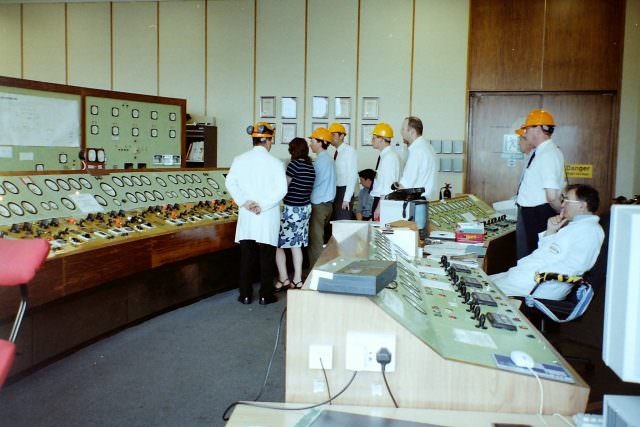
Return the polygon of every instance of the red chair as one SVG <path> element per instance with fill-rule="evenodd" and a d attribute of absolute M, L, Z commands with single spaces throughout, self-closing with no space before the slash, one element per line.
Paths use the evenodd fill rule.
<path fill-rule="evenodd" d="M 28 304 L 27 283 L 31 281 L 49 253 L 50 244 L 48 240 L 40 239 L 10 239 L 0 238 L 0 286 L 20 286 L 21 298 L 19 309 L 8 340 L 0 339 L 0 388 L 3 385 L 15 358 L 15 341 Z"/>

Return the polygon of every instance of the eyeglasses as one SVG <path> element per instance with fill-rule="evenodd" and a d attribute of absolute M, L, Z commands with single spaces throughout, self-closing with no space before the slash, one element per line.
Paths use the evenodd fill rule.
<path fill-rule="evenodd" d="M 581 203 L 581 201 L 579 200 L 574 200 L 568 199 L 566 195 L 562 194 L 560 198 L 561 203 Z"/>

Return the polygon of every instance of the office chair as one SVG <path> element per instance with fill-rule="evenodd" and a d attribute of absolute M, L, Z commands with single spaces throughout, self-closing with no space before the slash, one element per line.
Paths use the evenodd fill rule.
<path fill-rule="evenodd" d="M 15 358 L 15 341 L 28 304 L 27 285 L 33 278 L 36 272 L 48 255 L 50 246 L 49 241 L 42 239 L 10 239 L 0 238 L 0 286 L 20 286 L 21 300 L 17 314 L 8 340 L 0 339 L 0 388 L 2 387 Z"/>

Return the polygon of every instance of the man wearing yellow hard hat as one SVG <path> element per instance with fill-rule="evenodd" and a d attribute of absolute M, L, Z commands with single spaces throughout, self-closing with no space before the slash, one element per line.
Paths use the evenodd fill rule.
<path fill-rule="evenodd" d="M 251 304 L 253 297 L 252 281 L 256 267 L 260 269 L 260 296 L 259 303 L 263 305 L 276 302 L 277 298 L 274 294 L 273 280 L 275 275 L 275 255 L 278 242 L 280 223 L 280 202 L 287 193 L 287 182 L 283 163 L 274 156 L 269 153 L 274 140 L 275 130 L 271 125 L 265 122 L 258 122 L 247 128 L 247 132 L 252 138 L 253 145 L 252 149 L 234 158 L 226 179 L 227 189 L 239 208 L 238 220 L 236 227 L 235 242 L 240 243 L 240 273 L 238 301 L 243 304 Z"/>
<path fill-rule="evenodd" d="M 560 150 L 554 143 L 551 138 L 555 128 L 555 122 L 552 116 L 548 111 L 541 109 L 534 109 L 527 117 L 524 123 L 516 132 L 524 138 L 524 143 L 532 148 L 531 155 L 528 160 L 518 187 L 516 202 L 518 206 L 519 226 L 524 230 L 526 248 L 518 248 L 518 256 L 531 254 L 538 246 L 538 234 L 546 229 L 548 219 L 556 215 L 561 210 L 561 192 L 565 185 L 564 158 Z"/>
<path fill-rule="evenodd" d="M 398 154 L 390 144 L 393 137 L 393 130 L 389 124 L 385 123 L 378 123 L 374 128 L 372 135 L 372 144 L 374 148 L 380 152 L 375 168 L 376 174 L 370 195 L 374 197 L 372 209 L 373 213 L 373 218 L 375 221 L 379 220 L 380 214 L 379 200 L 392 192 L 391 186 L 399 180 L 401 172 L 401 161 Z"/>
<path fill-rule="evenodd" d="M 334 122 L 330 125 L 328 130 L 332 135 L 331 145 L 333 145 L 335 149 L 333 156 L 336 172 L 336 195 L 334 201 L 332 218 L 337 220 L 352 219 L 353 215 L 352 211 L 353 207 L 352 199 L 354 194 L 355 186 L 358 179 L 357 158 L 355 150 L 350 145 L 345 143 L 346 129 L 342 124 Z"/>
<path fill-rule="evenodd" d="M 330 131 L 322 126 L 313 131 L 310 137 L 310 147 L 312 151 L 316 156 L 314 163 L 315 175 L 315 179 L 311 197 L 312 211 L 309 226 L 309 244 L 308 251 L 310 267 L 313 268 L 323 249 L 324 239 L 324 232 L 325 226 L 329 223 L 333 208 L 333 203 L 336 192 L 336 175 L 334 162 L 327 150 L 331 143 L 332 139 L 332 135 Z"/>

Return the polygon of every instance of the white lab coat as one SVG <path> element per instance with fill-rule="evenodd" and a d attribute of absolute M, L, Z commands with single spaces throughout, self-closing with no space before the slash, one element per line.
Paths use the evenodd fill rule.
<path fill-rule="evenodd" d="M 491 280 L 506 294 L 510 296 L 528 296 L 535 286 L 534 277 L 537 272 L 548 272 L 572 275 L 581 275 L 592 268 L 596 261 L 604 238 L 604 233 L 598 222 L 600 217 L 594 215 L 579 215 L 556 233 L 546 237 L 544 232 L 540 232 L 538 247 L 534 252 L 518 261 L 517 265 L 505 272 L 489 276 Z M 555 281 L 548 281 L 541 284 L 533 295 L 537 298 L 555 300 L 563 300 L 570 291 L 571 285 Z"/>
<path fill-rule="evenodd" d="M 257 242 L 277 246 L 280 224 L 280 203 L 287 191 L 287 183 L 284 166 L 280 160 L 273 156 L 263 146 L 255 146 L 253 149 L 236 157 L 233 161 L 226 179 L 226 187 L 236 203 L 239 207 L 239 214 L 236 229 L 235 242 L 242 240 L 253 240 Z M 261 208 L 261 213 L 257 215 L 241 206 L 248 200 L 254 200 Z"/>

